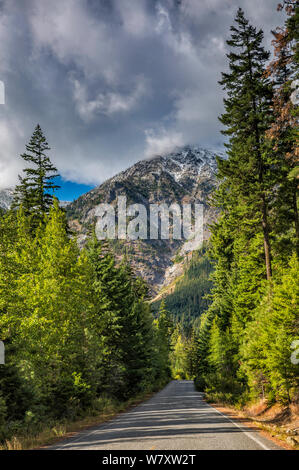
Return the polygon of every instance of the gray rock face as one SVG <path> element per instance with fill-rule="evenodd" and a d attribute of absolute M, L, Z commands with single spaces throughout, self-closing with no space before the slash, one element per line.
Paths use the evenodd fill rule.
<path fill-rule="evenodd" d="M 96 207 L 101 203 L 108 203 L 116 206 L 118 196 L 126 196 L 128 205 L 134 203 L 143 204 L 147 209 L 149 215 L 149 204 L 165 204 L 169 206 L 174 203 L 179 205 L 201 203 L 204 207 L 204 240 L 208 239 L 210 235 L 208 226 L 216 217 L 216 212 L 209 204 L 209 198 L 216 185 L 216 161 L 214 153 L 198 147 L 184 147 L 168 155 L 140 161 L 121 173 L 108 180 L 98 187 L 83 195 L 67 207 L 67 212 L 71 228 L 77 233 L 80 246 L 84 244 L 91 225 L 95 218 Z M 177 240 L 171 238 L 170 240 L 114 240 L 110 243 L 116 255 L 119 259 L 126 252 L 129 257 L 136 272 L 145 278 L 149 284 L 154 295 L 164 283 L 167 270 L 172 264 L 172 258 L 178 253 L 184 255 L 198 247 L 189 243 L 185 239 Z"/>
<path fill-rule="evenodd" d="M 5 188 L 7 189 L 0 190 L 0 208 L 7 210 L 9 209 L 12 202 L 13 196 L 13 189 L 11 188 Z"/>

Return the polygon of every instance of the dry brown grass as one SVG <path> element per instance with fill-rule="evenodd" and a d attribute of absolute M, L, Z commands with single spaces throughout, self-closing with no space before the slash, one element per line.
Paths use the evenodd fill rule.
<path fill-rule="evenodd" d="M 238 410 L 231 406 L 217 404 L 213 404 L 217 409 L 248 426 L 254 429 L 258 429 L 268 438 L 272 440 L 286 449 L 295 450 L 299 450 L 299 402 L 297 400 L 289 406 L 283 406 L 276 404 L 272 406 L 268 406 L 265 400 L 261 400 L 241 410 Z"/>

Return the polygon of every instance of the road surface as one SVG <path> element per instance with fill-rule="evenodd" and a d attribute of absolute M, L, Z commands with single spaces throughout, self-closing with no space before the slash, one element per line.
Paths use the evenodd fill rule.
<path fill-rule="evenodd" d="M 274 443 L 262 436 L 258 432 L 233 421 L 206 403 L 203 399 L 202 393 L 196 391 L 192 381 L 171 381 L 164 389 L 145 402 L 128 412 L 118 415 L 115 419 L 93 428 L 79 433 L 46 449 L 54 450 L 170 450 L 284 450 Z"/>

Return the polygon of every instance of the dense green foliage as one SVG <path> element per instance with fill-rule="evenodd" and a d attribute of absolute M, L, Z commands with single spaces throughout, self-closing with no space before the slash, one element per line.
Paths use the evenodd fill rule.
<path fill-rule="evenodd" d="M 37 431 L 52 420 L 71 420 L 98 409 L 105 398 L 122 401 L 162 386 L 170 378 L 168 326 L 167 319 L 162 311 L 159 321 L 154 322 L 146 297 L 147 289 L 142 279 L 136 278 L 125 260 L 121 265 L 117 266 L 113 255 L 93 237 L 84 249 L 79 251 L 76 240 L 69 236 L 64 210 L 60 210 L 57 199 L 45 212 L 36 226 L 36 201 L 32 198 L 26 211 L 21 203 L 19 210 L 13 209 L 0 216 L 0 338 L 4 341 L 6 349 L 6 365 L 0 365 L 0 439 L 8 438 L 16 432 L 30 426 Z"/>
<path fill-rule="evenodd" d="M 94 239 L 79 253 L 75 240 L 70 239 L 66 231 L 65 215 L 56 202 L 35 236 L 30 229 L 30 220 L 21 209 L 16 215 L 10 212 L 3 216 L 0 221 L 1 240 L 0 249 L 0 332 L 6 346 L 7 364 L 0 366 L 1 414 L 3 435 L 7 435 L 14 421 L 23 421 L 29 413 L 32 420 L 45 421 L 50 418 L 73 418 L 96 406 L 97 400 L 105 395 L 122 400 L 163 384 L 169 376 L 169 370 L 164 364 L 167 345 L 161 320 L 154 325 L 148 304 L 144 299 L 146 290 L 142 281 L 134 277 L 130 269 L 125 263 L 117 267 L 111 253 L 102 251 L 100 244 Z"/>
<path fill-rule="evenodd" d="M 197 340 L 197 335 L 195 329 L 189 326 L 188 331 L 179 323 L 177 323 L 171 338 L 171 349 L 170 356 L 172 377 L 176 379 L 185 379 L 190 380 L 194 379 L 196 375 L 198 359 Z"/>
<path fill-rule="evenodd" d="M 215 266 L 213 276 L 212 303 L 207 311 L 202 315 L 196 347 L 198 356 L 196 386 L 206 392 L 208 397 L 214 400 L 243 403 L 260 397 L 273 401 L 288 402 L 295 398 L 299 387 L 299 368 L 293 348 L 299 338 L 299 286 L 297 249 L 298 245 L 297 218 L 297 184 L 291 171 L 297 161 L 295 140 L 298 130 L 290 116 L 299 112 L 290 100 L 290 83 L 298 74 L 298 60 L 294 47 L 294 21 L 298 21 L 298 6 L 292 9 L 287 24 L 286 35 L 289 39 L 288 50 L 289 57 L 287 62 L 281 61 L 288 73 L 282 74 L 278 63 L 272 81 L 267 76 L 265 63 L 268 57 L 262 46 L 263 33 L 250 25 L 240 8 L 228 44 L 232 51 L 228 54 L 229 72 L 224 74 L 221 83 L 227 92 L 225 108 L 221 121 L 226 127 L 225 133 L 229 136 L 227 160 L 218 159 L 219 188 L 214 195 L 214 203 L 220 211 L 220 217 L 212 228 L 210 255 Z M 288 101 L 288 114 L 281 112 L 275 99 L 281 90 L 284 75 L 284 104 Z M 277 130 L 275 118 L 279 113 L 284 121 Z"/>

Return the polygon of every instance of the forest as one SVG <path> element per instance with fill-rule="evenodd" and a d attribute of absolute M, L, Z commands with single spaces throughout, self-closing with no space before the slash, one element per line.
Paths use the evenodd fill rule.
<path fill-rule="evenodd" d="M 68 225 L 66 215 L 55 197 L 57 171 L 48 155 L 50 148 L 41 127 L 37 125 L 22 157 L 25 168 L 15 191 L 12 209 L 0 213 L 0 338 L 5 343 L 6 363 L 0 366 L 0 442 L 5 448 L 17 436 L 23 433 L 35 435 L 47 427 L 101 413 L 106 409 L 161 389 L 171 379 L 194 379 L 197 390 L 205 392 L 207 400 L 241 406 L 263 397 L 270 403 L 289 404 L 299 398 L 299 305 L 298 136 L 298 102 L 294 96 L 294 84 L 298 83 L 298 50 L 299 12 L 298 2 L 291 1 L 279 6 L 287 12 L 285 25 L 273 31 L 273 59 L 263 45 L 264 33 L 250 24 L 241 8 L 237 12 L 229 41 L 228 68 L 219 83 L 224 92 L 224 113 L 219 117 L 226 140 L 226 158 L 218 158 L 217 187 L 210 202 L 218 211 L 219 217 L 211 227 L 211 237 L 207 247 L 194 254 L 175 290 L 158 305 L 151 307 L 146 283 L 134 273 L 126 256 L 119 264 L 105 242 L 99 242 L 93 232 L 81 251 Z"/>
<path fill-rule="evenodd" d="M 270 53 L 263 48 L 263 31 L 252 26 L 240 8 L 231 29 L 231 37 L 227 42 L 230 49 L 228 56 L 229 71 L 222 75 L 221 85 L 226 93 L 224 104 L 225 111 L 220 118 L 227 141 L 227 159 L 218 158 L 218 187 L 213 196 L 213 204 L 221 211 L 218 220 L 212 227 L 209 254 L 214 270 L 212 274 L 211 305 L 201 316 L 190 358 L 193 364 L 196 385 L 210 400 L 242 405 L 260 398 L 266 399 L 269 404 L 277 402 L 287 404 L 298 399 L 299 379 L 298 343 L 299 337 L 299 277 L 298 254 L 299 250 L 298 197 L 298 103 L 294 98 L 294 84 L 298 77 L 298 54 L 299 8 L 297 2 L 285 2 L 279 9 L 285 7 L 288 15 L 284 26 L 273 31 L 274 59 L 269 62 Z"/>
<path fill-rule="evenodd" d="M 13 208 L 0 216 L 0 323 L 1 339 L 5 342 L 6 364 L 0 366 L 0 440 L 4 442 L 21 432 L 36 434 L 45 427 L 64 420 L 74 420 L 84 416 L 99 413 L 110 404 L 124 402 L 133 397 L 161 388 L 170 379 L 170 365 L 168 356 L 169 330 L 168 318 L 162 313 L 154 322 L 147 299 L 147 288 L 142 279 L 135 276 L 126 260 L 117 266 L 113 255 L 105 245 L 100 243 L 93 234 L 84 249 L 79 251 L 76 240 L 69 231 L 65 213 L 51 193 L 54 188 L 53 178 L 57 172 L 46 153 L 49 147 L 41 128 L 38 124 L 22 158 L 28 163 L 16 189 Z"/>
<path fill-rule="evenodd" d="M 201 315 L 207 308 L 209 304 L 209 295 L 212 284 L 210 278 L 212 271 L 212 265 L 207 253 L 205 244 L 203 247 L 192 252 L 192 257 L 184 262 L 184 275 L 175 283 L 175 287 L 173 292 L 165 296 L 164 300 L 166 309 L 170 312 L 175 323 L 179 323 L 187 335 L 191 327 L 198 327 Z M 152 310 L 155 315 L 159 310 L 162 301 L 156 301 L 151 304 Z"/>

